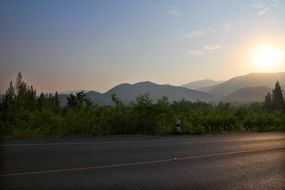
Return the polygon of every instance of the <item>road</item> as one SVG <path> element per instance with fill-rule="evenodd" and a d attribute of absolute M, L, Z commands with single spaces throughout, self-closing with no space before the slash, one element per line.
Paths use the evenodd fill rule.
<path fill-rule="evenodd" d="M 78 138 L 11 140 L 2 141 L 0 146 L 1 154 L 1 164 L 0 181 L 1 189 L 254 189 L 272 189 L 285 189 L 285 133 L 253 133 L 248 134 L 189 136 L 151 137 L 109 137 L 88 139 Z"/>

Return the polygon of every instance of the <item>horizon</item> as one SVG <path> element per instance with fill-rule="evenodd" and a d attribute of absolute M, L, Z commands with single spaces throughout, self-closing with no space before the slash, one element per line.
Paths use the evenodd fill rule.
<path fill-rule="evenodd" d="M 237 77 L 245 76 L 253 74 L 272 74 L 285 73 L 285 71 L 282 71 L 278 72 L 256 72 L 248 73 L 232 77 L 229 78 L 224 80 L 206 79 L 202 79 L 194 80 L 184 84 L 174 85 L 175 84 L 160 83 L 152 82 L 154 81 L 145 80 L 132 83 L 126 82 L 116 84 L 105 91 L 100 91 L 96 89 L 70 89 L 58 91 L 52 91 L 48 92 L 42 91 L 37 91 L 37 94 L 42 93 L 40 92 L 47 93 L 53 93 L 57 92 L 60 94 L 70 94 L 76 92 L 82 91 L 87 92 L 94 91 L 103 94 L 116 87 L 117 86 L 124 84 L 134 85 L 140 83 L 144 83 L 148 82 L 153 83 L 157 85 L 167 85 L 181 87 L 189 83 L 207 80 L 210 80 L 222 83 Z M 27 85 L 32 86 L 33 86 L 34 89 L 37 90 L 37 87 L 32 84 L 27 83 Z M 9 81 L 9 83 L 6 83 L 8 84 L 11 82 L 15 85 L 15 80 L 13 81 Z M 0 91 L 0 94 L 5 94 L 5 91 Z M 24 77 L 23 76 L 23 81 L 26 82 Z M 192 90 L 196 90 L 198 91 L 200 90 L 194 89 Z M 281 86 L 283 86 L 285 87 L 282 83 Z M 8 87 L 8 85 L 7 86 L 6 90 Z M 185 88 L 187 88 L 188 87 L 183 87 Z M 21 74 L 23 74 L 22 72 Z M 203 92 L 202 90 L 201 92 Z M 16 77 L 15 78 L 16 80 Z"/>
<path fill-rule="evenodd" d="M 54 92 L 85 90 L 93 90 L 103 93 L 117 85 L 124 83 L 132 84 L 144 81 L 149 81 L 159 84 L 166 84 L 178 86 L 194 81 L 208 79 L 219 81 L 224 81 L 235 77 L 252 73 L 276 73 L 285 71 L 285 8 L 285 2 L 276 0 L 224 1 L 214 2 L 209 0 L 199 1 L 149 1 L 134 2 L 129 0 L 116 1 L 112 0 L 104 1 L 39 1 L 31 0 L 23 2 L 16 0 L 2 0 L 0 4 L 0 16 L 2 29 L 0 33 L 0 64 L 1 68 L 0 73 L 0 92 L 5 93 L 10 81 L 15 81 L 17 73 L 21 71 L 23 75 L 23 80 L 36 88 L 38 92 Z"/>

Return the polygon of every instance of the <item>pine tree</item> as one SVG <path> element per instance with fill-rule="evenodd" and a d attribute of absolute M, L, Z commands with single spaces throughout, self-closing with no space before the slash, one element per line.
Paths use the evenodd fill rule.
<path fill-rule="evenodd" d="M 270 93 L 268 91 L 268 93 L 265 97 L 265 99 L 264 106 L 267 111 L 272 111 L 272 97 Z"/>
<path fill-rule="evenodd" d="M 58 96 L 58 92 L 56 92 L 54 97 L 55 105 L 55 112 L 59 112 L 60 108 L 60 101 Z"/>
<path fill-rule="evenodd" d="M 15 92 L 12 81 L 11 80 L 9 87 L 6 91 L 6 95 L 5 93 L 3 103 L 5 108 L 11 107 L 11 106 L 13 103 L 15 99 Z"/>
<path fill-rule="evenodd" d="M 20 86 L 22 85 L 22 75 L 20 71 L 17 76 L 15 87 L 16 93 L 17 95 L 19 90 L 20 90 Z"/>
<path fill-rule="evenodd" d="M 73 108 L 77 106 L 78 105 L 76 96 L 72 93 L 71 93 L 69 97 L 67 99 L 67 103 L 68 107 Z"/>
<path fill-rule="evenodd" d="M 14 118 L 15 106 L 15 90 L 11 81 L 9 87 L 6 91 L 5 95 L 3 97 L 2 103 L 0 105 L 0 120 L 7 121 L 12 120 Z"/>
<path fill-rule="evenodd" d="M 39 106 L 37 106 L 40 111 L 43 111 L 43 109 L 45 105 L 46 99 L 44 93 L 42 92 L 38 98 L 37 101 L 37 105 Z"/>
<path fill-rule="evenodd" d="M 272 90 L 272 105 L 274 110 L 282 110 L 284 107 L 284 100 L 282 91 L 281 87 L 279 83 L 279 81 L 277 81 L 275 85 L 275 89 Z"/>

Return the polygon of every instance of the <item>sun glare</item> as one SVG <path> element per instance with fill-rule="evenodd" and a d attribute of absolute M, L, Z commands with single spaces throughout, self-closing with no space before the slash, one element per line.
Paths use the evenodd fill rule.
<path fill-rule="evenodd" d="M 270 46 L 265 46 L 260 48 L 254 53 L 253 58 L 255 66 L 260 70 L 265 71 L 272 71 L 276 70 L 278 66 L 281 62 L 282 56 L 282 52 L 280 49 Z"/>

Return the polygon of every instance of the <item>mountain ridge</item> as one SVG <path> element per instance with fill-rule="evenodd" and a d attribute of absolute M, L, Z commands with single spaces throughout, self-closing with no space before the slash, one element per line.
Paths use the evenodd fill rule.
<path fill-rule="evenodd" d="M 231 94 L 220 99 L 220 101 L 227 102 L 241 103 L 260 102 L 264 101 L 265 97 L 265 96 L 269 91 L 271 94 L 272 88 L 264 87 L 246 87 L 237 90 L 232 93 Z"/>
<path fill-rule="evenodd" d="M 210 101 L 214 99 L 214 97 L 206 93 L 178 86 L 168 85 L 170 84 L 162 85 L 158 84 L 148 81 L 143 82 L 139 82 L 134 84 L 124 83 L 115 86 L 106 92 L 102 93 L 95 91 L 90 91 L 86 92 L 87 95 L 91 100 L 99 105 L 114 105 L 111 98 L 112 94 L 116 94 L 126 105 L 136 100 L 139 95 L 148 94 L 152 98 L 154 102 L 163 96 L 167 96 L 170 102 L 182 100 L 183 99 L 191 101 L 198 101 L 196 100 L 205 101 Z M 64 94 L 60 94 L 60 100 L 62 100 L 61 105 L 67 105 L 67 99 L 68 95 Z"/>
<path fill-rule="evenodd" d="M 218 81 L 210 79 L 202 79 L 204 80 L 199 80 L 190 82 L 180 86 L 185 87 L 191 89 L 197 89 L 195 90 L 209 86 L 216 85 L 221 83 L 224 81 Z"/>
<path fill-rule="evenodd" d="M 229 95 L 235 91 L 242 88 L 247 87 L 264 87 L 273 88 L 277 80 L 278 81 L 282 84 L 281 85 L 285 84 L 285 72 L 281 72 L 277 73 L 252 73 L 240 76 L 235 77 L 228 80 L 209 89 L 204 92 L 206 92 L 212 95 L 218 97 L 216 98 L 223 97 Z"/>
<path fill-rule="evenodd" d="M 124 103 L 128 104 L 135 100 L 140 95 L 148 93 L 153 100 L 156 101 L 163 96 L 167 96 L 170 102 L 177 101 L 184 99 L 191 101 L 199 100 L 209 102 L 223 101 L 236 102 L 246 102 L 263 101 L 266 94 L 273 88 L 278 79 L 283 87 L 285 83 L 285 72 L 280 72 L 278 73 L 250 73 L 245 75 L 234 77 L 221 83 L 210 86 L 197 89 L 191 89 L 181 86 L 177 86 L 166 84 L 157 84 L 149 81 L 145 81 L 132 84 L 124 83 L 117 85 L 104 93 L 102 93 L 95 91 L 88 91 L 87 94 L 91 99 L 91 100 L 100 105 L 113 105 L 111 98 L 111 94 L 116 94 Z M 64 99 L 62 104 L 66 104 L 68 95 L 61 95 Z"/>

